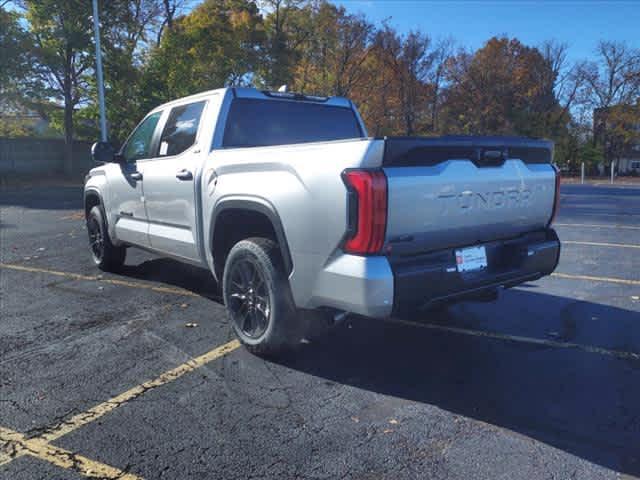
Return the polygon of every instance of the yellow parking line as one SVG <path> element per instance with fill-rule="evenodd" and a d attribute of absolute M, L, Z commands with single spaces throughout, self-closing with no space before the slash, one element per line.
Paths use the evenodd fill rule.
<path fill-rule="evenodd" d="M 1 467 L 6 464 L 11 462 L 13 460 L 12 456 L 8 455 L 7 453 L 1 452 L 0 453 L 0 467 Z"/>
<path fill-rule="evenodd" d="M 596 224 L 567 223 L 554 223 L 553 226 L 572 227 L 600 228 L 623 229 L 640 230 L 640 226 L 618 225 Z"/>
<path fill-rule="evenodd" d="M 568 279 L 579 280 L 584 280 L 598 282 L 603 282 L 612 283 L 623 284 L 627 285 L 640 286 L 640 280 L 631 280 L 618 278 L 604 277 L 593 276 L 585 275 L 577 275 L 555 272 L 551 274 L 552 277 Z"/>
<path fill-rule="evenodd" d="M 143 395 L 147 392 L 156 388 L 174 381 L 186 374 L 228 354 L 240 347 L 239 341 L 233 340 L 161 374 L 157 377 L 134 387 L 84 412 L 78 414 L 58 425 L 49 429 L 38 437 L 26 440 L 22 434 L 0 427 L 0 442 L 9 444 L 13 451 L 11 455 L 0 452 L 0 467 L 24 455 L 31 455 L 41 458 L 64 468 L 84 468 L 84 471 L 76 470 L 86 476 L 92 476 L 85 472 L 94 472 L 94 477 L 105 478 L 132 479 L 139 478 L 134 476 L 127 476 L 117 469 L 105 470 L 113 467 L 99 464 L 79 455 L 59 449 L 49 443 L 80 428 L 102 417 L 128 402 Z"/>
<path fill-rule="evenodd" d="M 58 425 L 49 429 L 38 437 L 27 439 L 20 433 L 0 427 L 0 443 L 9 444 L 8 453 L 0 451 L 0 467 L 24 455 L 30 455 L 47 461 L 62 468 L 75 470 L 86 477 L 127 480 L 132 480 L 141 478 L 66 450 L 53 446 L 51 442 L 84 426 L 102 417 L 131 400 L 137 398 L 151 390 L 174 381 L 186 374 L 230 353 L 240 347 L 238 340 L 233 340 L 161 374 L 157 377 L 134 387 L 84 412 L 78 414 Z M 0 263 L 0 268 L 33 273 L 40 273 L 86 281 L 94 281 L 136 288 L 141 288 L 159 292 L 197 297 L 195 293 L 180 288 L 160 287 L 148 284 L 111 279 L 20 265 Z"/>
<path fill-rule="evenodd" d="M 609 243 L 599 242 L 572 241 L 566 240 L 562 240 L 561 243 L 564 244 L 571 244 L 591 246 L 613 247 L 624 248 L 633 248 L 640 249 L 640 245 L 628 244 Z"/>
<path fill-rule="evenodd" d="M 0 442 L 7 444 L 7 447 L 15 452 L 19 452 L 24 455 L 29 455 L 48 462 L 64 469 L 75 471 L 83 476 L 91 478 L 127 480 L 137 480 L 143 478 L 102 463 L 53 445 L 40 438 L 27 439 L 24 435 L 4 427 L 0 427 Z"/>
<path fill-rule="evenodd" d="M 74 273 L 52 270 L 21 265 L 0 263 L 0 268 L 17 271 L 46 274 L 85 281 L 95 281 L 109 284 L 149 290 L 162 293 L 169 293 L 179 295 L 194 297 L 198 297 L 199 295 L 188 290 L 179 288 L 157 286 L 140 282 L 135 282 L 85 275 Z"/>
<path fill-rule="evenodd" d="M 157 378 L 147 381 L 124 392 L 84 412 L 78 414 L 56 427 L 49 430 L 40 437 L 46 440 L 52 441 L 104 416 L 129 401 L 140 396 L 148 391 L 172 382 L 187 373 L 195 370 L 214 360 L 218 359 L 239 348 L 240 344 L 236 339 L 227 343 L 161 374 Z"/>
<path fill-rule="evenodd" d="M 612 350 L 595 346 L 574 343 L 549 340 L 536 338 L 505 334 L 494 332 L 462 328 L 436 324 L 415 322 L 407 320 L 395 319 L 389 319 L 390 322 L 398 323 L 440 331 L 471 336 L 495 339 L 512 342 L 538 345 L 556 348 L 573 349 L 614 357 L 627 360 L 640 360 L 640 353 Z"/>

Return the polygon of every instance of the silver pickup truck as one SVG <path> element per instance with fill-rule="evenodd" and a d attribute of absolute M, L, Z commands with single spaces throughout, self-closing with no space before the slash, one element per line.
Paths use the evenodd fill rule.
<path fill-rule="evenodd" d="M 502 137 L 370 138 L 354 105 L 348 99 L 316 97 L 243 88 L 226 88 L 198 94 L 157 107 L 142 120 L 118 152 L 107 143 L 96 143 L 91 150 L 99 165 L 86 176 L 84 200 L 92 259 L 100 269 L 115 270 L 124 263 L 127 247 L 135 246 L 210 269 L 220 285 L 233 328 L 241 341 L 255 353 L 274 354 L 300 341 L 309 325 L 303 318 L 339 319 L 349 312 L 375 318 L 398 315 L 433 305 L 466 299 L 493 300 L 497 291 L 551 274 L 557 264 L 561 245 L 551 225 L 558 205 L 559 174 L 551 162 L 553 145 L 548 141 Z"/>

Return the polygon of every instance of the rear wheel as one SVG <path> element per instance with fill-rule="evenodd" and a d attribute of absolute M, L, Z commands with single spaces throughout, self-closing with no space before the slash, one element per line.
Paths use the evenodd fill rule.
<path fill-rule="evenodd" d="M 223 276 L 223 294 L 226 307 L 234 330 L 239 339 L 248 349 L 257 354 L 270 355 L 281 353 L 300 341 L 295 308 L 277 244 L 270 239 L 256 237 L 240 241 L 231 250 L 226 261 Z"/>
<path fill-rule="evenodd" d="M 93 261 L 101 270 L 108 271 L 113 271 L 117 270 L 123 265 L 126 255 L 126 247 L 116 247 L 111 243 L 102 211 L 99 206 L 94 206 L 90 211 L 87 217 L 86 222 L 89 239 L 89 249 Z"/>

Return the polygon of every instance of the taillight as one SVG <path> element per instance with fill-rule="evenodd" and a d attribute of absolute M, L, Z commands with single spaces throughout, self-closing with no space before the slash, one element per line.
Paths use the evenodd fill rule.
<path fill-rule="evenodd" d="M 372 254 L 381 252 L 384 242 L 387 217 L 387 182 L 385 174 L 379 170 L 346 170 L 342 175 L 349 192 L 349 235 L 344 245 L 344 250 L 350 253 L 361 254 Z"/>
<path fill-rule="evenodd" d="M 553 166 L 555 173 L 555 194 L 552 215 L 547 226 L 550 226 L 554 222 L 559 209 L 560 201 L 560 193 L 561 177 L 559 168 L 555 164 Z"/>

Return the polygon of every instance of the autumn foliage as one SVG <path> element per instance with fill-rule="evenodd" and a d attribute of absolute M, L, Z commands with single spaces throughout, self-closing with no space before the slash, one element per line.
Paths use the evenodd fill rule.
<path fill-rule="evenodd" d="M 616 157 L 636 137 L 627 130 L 640 122 L 639 109 L 615 106 L 636 106 L 640 93 L 640 52 L 620 42 L 599 42 L 592 61 L 567 62 L 567 46 L 551 40 L 539 46 L 525 45 L 516 38 L 492 37 L 476 51 L 457 48 L 453 38 L 433 39 L 427 32 L 413 31 L 401 34 L 388 24 L 375 25 L 364 16 L 348 13 L 344 8 L 322 0 L 204 0 L 193 7 L 187 0 L 115 0 L 102 3 L 106 93 L 111 138 L 121 141 L 145 112 L 164 101 L 209 89 L 230 85 L 249 85 L 272 90 L 286 83 L 292 90 L 310 94 L 347 96 L 357 104 L 371 135 L 501 134 L 546 137 L 556 141 L 556 161 L 575 165 L 582 158 Z M 32 62 L 34 70 L 17 69 L 4 84 L 18 87 L 0 91 L 0 96 L 22 95 L 21 102 L 46 113 L 46 106 L 53 102 L 66 107 L 64 121 L 58 121 L 68 136 L 96 136 L 97 116 L 91 33 L 84 24 L 69 28 L 55 12 L 89 10 L 89 0 L 25 1 L 15 2 L 25 21 L 21 23 L 17 13 L 0 17 L 14 37 L 0 41 L 0 48 L 15 49 L 17 43 L 32 56 L 15 56 Z M 593 135 L 592 116 L 595 109 L 610 111 L 609 122 L 602 123 L 612 134 Z M 37 33 L 31 50 L 25 47 L 30 33 Z M 622 111 L 625 121 L 611 120 Z"/>

